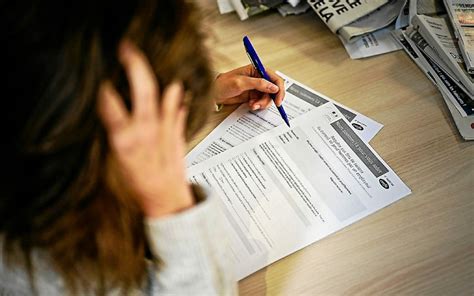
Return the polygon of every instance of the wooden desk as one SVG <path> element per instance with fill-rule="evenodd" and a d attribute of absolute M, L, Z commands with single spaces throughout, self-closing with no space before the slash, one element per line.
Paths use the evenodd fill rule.
<path fill-rule="evenodd" d="M 269 13 L 241 22 L 235 14 L 220 16 L 214 0 L 202 1 L 208 13 L 213 32 L 210 41 L 214 49 L 213 54 L 216 70 L 225 71 L 248 63 L 241 41 L 242 35 L 249 34 L 266 66 L 277 70 L 386 125 L 370 143 L 414 192 L 408 197 L 298 252 L 279 261 L 241 281 L 239 287 L 241 295 L 344 295 L 365 294 L 404 295 L 474 295 L 474 142 L 466 142 L 460 137 L 440 94 L 431 83 L 403 51 L 361 60 L 351 60 L 340 42 L 312 12 L 302 16 L 282 18 L 277 12 Z M 223 112 L 213 115 L 208 125 L 191 143 L 191 147 L 203 138 L 236 107 L 228 106 Z"/>

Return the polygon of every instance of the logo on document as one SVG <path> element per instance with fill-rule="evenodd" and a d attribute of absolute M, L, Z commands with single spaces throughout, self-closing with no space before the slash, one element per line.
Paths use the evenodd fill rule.
<path fill-rule="evenodd" d="M 382 187 L 386 189 L 390 188 L 389 187 L 389 185 L 386 180 L 382 179 L 379 179 L 379 182 Z"/>
<path fill-rule="evenodd" d="M 362 131 L 364 129 L 363 126 L 359 125 L 361 124 L 356 123 L 352 123 L 352 126 L 356 129 Z"/>

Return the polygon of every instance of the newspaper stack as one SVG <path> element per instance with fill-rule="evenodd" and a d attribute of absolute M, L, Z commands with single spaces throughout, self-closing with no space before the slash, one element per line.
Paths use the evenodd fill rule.
<path fill-rule="evenodd" d="M 459 48 L 463 56 L 466 68 L 466 69 L 470 74 L 474 74 L 474 1 L 470 0 L 444 0 L 448 14 L 456 36 Z"/>
<path fill-rule="evenodd" d="M 411 24 L 406 30 L 399 30 L 393 33 L 408 54 L 438 88 L 444 99 L 450 111 L 458 129 L 462 137 L 467 140 L 474 140 L 474 77 L 470 63 L 465 56 L 471 57 L 473 53 L 465 50 L 473 48 L 473 37 L 465 38 L 460 35 L 468 31 L 458 26 L 461 18 L 465 24 L 474 19 L 473 5 L 464 6 L 462 17 L 452 18 L 453 13 L 445 14 L 451 9 L 456 12 L 450 5 L 465 1 L 445 0 L 446 10 L 443 1 L 433 2 L 432 9 L 419 9 L 412 15 Z M 421 11 L 429 14 L 420 14 Z M 440 4 L 443 10 L 439 10 Z"/>

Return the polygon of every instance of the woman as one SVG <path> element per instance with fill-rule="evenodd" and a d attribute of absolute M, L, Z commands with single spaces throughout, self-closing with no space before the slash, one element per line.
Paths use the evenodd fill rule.
<path fill-rule="evenodd" d="M 3 170 L 0 205 L 0 295 L 120 294 L 234 294 L 236 290 L 229 263 L 226 259 L 225 234 L 214 199 L 201 189 L 190 186 L 186 179 L 184 166 L 185 138 L 195 132 L 204 122 L 214 97 L 216 103 L 248 103 L 252 109 L 266 108 L 271 102 L 268 93 L 277 93 L 276 104 L 281 104 L 284 95 L 282 80 L 271 71 L 274 84 L 258 78 L 251 67 L 247 66 L 219 75 L 215 80 L 210 72 L 195 7 L 187 2 L 142 0 L 125 3 L 113 1 L 13 1 L 0 3 L 2 55 L 8 77 L 2 81 L 4 112 L 2 119 L 2 158 Z M 215 92 L 210 92 L 213 81 Z"/>

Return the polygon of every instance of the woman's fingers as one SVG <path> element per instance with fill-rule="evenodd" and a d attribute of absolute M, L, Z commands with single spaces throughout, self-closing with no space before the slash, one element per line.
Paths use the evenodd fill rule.
<path fill-rule="evenodd" d="M 278 107 L 279 106 L 283 103 L 284 96 L 285 98 L 285 93 L 284 80 L 272 70 L 271 69 L 267 69 L 266 71 L 273 83 L 277 85 L 279 89 L 278 93 L 276 95 L 275 99 L 275 103 Z"/>
<path fill-rule="evenodd" d="M 259 96 L 257 99 L 250 101 L 249 102 L 250 108 L 253 110 L 266 109 L 270 107 L 273 102 L 269 94 L 265 93 L 261 94 L 256 95 Z"/>
<path fill-rule="evenodd" d="M 164 90 L 162 102 L 162 109 L 161 111 L 163 115 L 168 115 L 175 116 L 182 102 L 184 93 L 182 84 L 179 82 L 173 82 Z"/>
<path fill-rule="evenodd" d="M 239 91 L 242 92 L 250 90 L 256 90 L 265 93 L 276 93 L 279 91 L 279 87 L 273 83 L 266 80 L 262 78 L 257 78 L 245 76 L 239 76 L 237 77 L 238 81 L 237 84 L 239 88 Z"/>
<path fill-rule="evenodd" d="M 260 100 L 259 100 L 255 103 L 260 105 L 262 109 L 266 109 L 270 107 L 273 102 L 273 101 L 269 94 L 263 94 L 263 95 Z"/>
<path fill-rule="evenodd" d="M 134 45 L 128 41 L 123 41 L 120 46 L 119 55 L 119 59 L 124 67 L 129 82 L 132 102 L 132 115 L 141 118 L 149 118 L 158 114 L 158 106 L 157 97 L 159 92 L 157 83 L 151 66 L 142 52 Z"/>
<path fill-rule="evenodd" d="M 239 85 L 241 91 L 250 91 L 249 101 L 249 105 L 252 110 L 265 109 L 269 107 L 273 101 L 269 94 L 275 94 L 275 98 L 274 103 L 278 106 L 282 105 L 285 94 L 284 85 L 284 80 L 273 71 L 268 68 L 267 73 L 272 81 L 272 83 L 262 78 L 258 78 L 245 76 L 240 76 L 238 85 Z"/>
<path fill-rule="evenodd" d="M 251 110 L 257 110 L 261 108 L 262 107 L 258 104 L 255 103 L 260 100 L 261 96 L 261 93 L 259 92 L 254 92 L 250 91 L 248 97 L 248 105 Z"/>
<path fill-rule="evenodd" d="M 102 83 L 99 90 L 98 109 L 100 117 L 104 125 L 108 131 L 112 134 L 119 130 L 124 128 L 128 124 L 129 120 L 128 112 L 124 104 L 122 99 L 118 93 L 115 89 L 110 81 L 107 81 Z"/>
<path fill-rule="evenodd" d="M 120 61 L 123 65 L 129 82 L 132 101 L 132 115 L 127 109 L 122 99 L 110 82 L 102 83 L 99 92 L 98 112 L 106 128 L 112 152 L 118 163 L 120 172 L 141 204 L 145 214 L 150 217 L 160 217 L 186 209 L 195 203 L 185 174 L 184 155 L 185 149 L 184 132 L 186 121 L 186 109 L 181 106 L 183 99 L 183 87 L 181 83 L 174 83 L 165 89 L 159 105 L 159 92 L 157 82 L 151 67 L 144 55 L 136 47 L 124 41 L 121 47 L 119 55 Z"/>
<path fill-rule="evenodd" d="M 249 91 L 255 90 L 264 93 L 271 94 L 275 94 L 275 105 L 280 106 L 283 102 L 285 94 L 284 84 L 284 80 L 272 70 L 267 68 L 266 71 L 270 78 L 271 82 L 268 81 L 262 78 L 252 77 L 252 76 L 256 75 L 255 70 L 252 65 L 248 65 L 234 70 L 241 75 L 239 78 L 240 79 L 239 84 L 241 91 L 251 90 Z M 263 96 L 266 98 L 264 100 L 258 103 L 263 108 L 268 108 L 270 101 L 268 100 L 269 96 Z M 253 107 L 257 102 L 255 101 L 250 103 Z"/>
<path fill-rule="evenodd" d="M 185 132 L 187 117 L 188 113 L 188 109 L 184 106 L 181 106 L 178 112 L 177 119 L 177 131 L 181 137 L 185 138 Z"/>
<path fill-rule="evenodd" d="M 160 113 L 161 120 L 167 127 L 171 129 L 171 127 L 176 126 L 178 113 L 182 103 L 183 99 L 184 92 L 182 84 L 179 82 L 174 82 L 167 87 L 164 91 L 162 99 L 162 105 L 160 110 L 161 114 Z"/>

